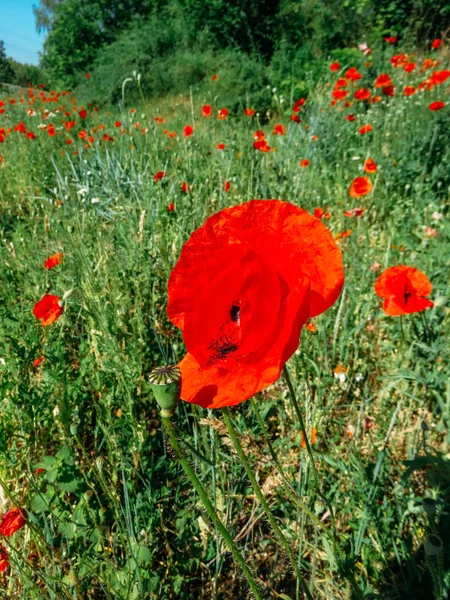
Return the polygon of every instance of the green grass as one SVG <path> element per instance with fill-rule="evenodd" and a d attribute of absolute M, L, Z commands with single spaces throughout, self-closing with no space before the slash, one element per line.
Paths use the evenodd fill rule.
<path fill-rule="evenodd" d="M 369 68 L 357 64 L 364 77 L 360 87 L 369 87 L 380 72 L 391 72 L 398 94 L 377 104 L 356 103 L 346 110 L 330 106 L 332 77 L 310 90 L 301 125 L 289 121 L 289 99 L 273 98 L 276 113 L 268 125 L 265 114 L 251 119 L 232 113 L 226 121 L 200 118 L 202 104 L 211 102 L 216 110 L 226 106 L 206 85 L 183 97 L 110 112 L 89 110 L 85 121 L 54 110 L 63 104 L 71 110 L 70 96 L 62 96 L 57 103 L 34 102 L 35 116 L 27 116 L 27 104 L 7 104 L 0 118 L 0 132 L 23 121 L 37 139 L 12 131 L 0 145 L 0 318 L 0 502 L 4 511 L 17 504 L 29 511 L 29 526 L 1 541 L 10 555 L 10 568 L 0 576 L 0 597 L 36 599 L 247 598 L 247 585 L 165 442 L 158 413 L 146 381 L 152 367 L 179 361 L 184 354 L 183 340 L 166 316 L 168 277 L 189 234 L 219 209 L 257 198 L 281 198 L 312 212 L 320 206 L 332 214 L 325 222 L 335 236 L 351 228 L 352 234 L 341 241 L 346 277 L 344 290 L 335 306 L 315 320 L 316 332 L 303 330 L 299 348 L 288 365 L 306 425 L 318 429 L 314 452 L 321 489 L 335 515 L 338 556 L 330 543 L 332 520 L 314 482 L 297 418 L 283 379 L 231 412 L 253 470 L 316 598 L 336 599 L 357 597 L 348 582 L 354 577 L 364 598 L 401 599 L 443 598 L 449 589 L 448 550 L 450 471 L 448 459 L 450 400 L 448 393 L 449 330 L 448 281 L 450 249 L 448 227 L 450 182 L 449 109 L 434 113 L 427 108 L 431 100 L 446 100 L 445 85 L 407 98 L 400 95 L 404 85 L 421 81 L 431 72 L 406 74 L 381 57 Z M 174 419 L 179 439 L 189 444 L 191 463 L 269 598 L 302 598 L 283 551 L 279 548 L 234 452 L 220 414 L 181 402 Z M 383 267 L 409 264 L 429 275 L 435 308 L 402 319 L 385 316 L 372 286 Z M 33 305 L 47 292 L 61 296 L 70 290 L 63 317 L 44 329 L 32 314 Z M 371 195 L 351 200 L 347 190 L 369 156 L 379 165 Z M 261 419 L 285 477 L 315 520 L 292 501 L 271 456 Z M 253 133 L 262 127 L 275 151 L 266 154 L 253 150 Z M 60 250 L 65 262 L 48 272 L 43 267 L 44 259 Z M 344 217 L 344 210 L 360 206 L 367 209 L 359 219 Z M 77 134 L 84 127 L 96 140 L 87 149 Z M 274 123 L 286 124 L 286 136 L 271 135 Z M 51 121 L 57 129 L 53 138 L 38 126 Z M 185 124 L 195 125 L 193 138 L 182 137 Z M 73 119 L 78 123 L 68 135 L 61 123 Z M 369 122 L 374 130 L 362 137 L 356 132 Z M 340 364 L 347 369 L 341 381 L 333 372 Z M 156 183 L 152 175 L 161 170 L 168 174 Z M 427 225 L 437 229 L 437 238 L 426 235 Z M 189 194 L 180 191 L 183 180 L 192 186 Z M 46 109 L 55 112 L 44 121 L 40 112 Z M 171 140 L 162 132 L 165 128 L 178 134 Z M 156 125 L 154 115 L 166 117 L 166 123 Z M 311 162 L 308 168 L 298 166 L 304 157 Z M 106 131 L 115 142 L 100 141 Z M 113 125 L 120 119 L 126 133 Z M 343 120 L 352 111 L 356 121 Z M 32 361 L 46 356 L 37 368 Z"/>

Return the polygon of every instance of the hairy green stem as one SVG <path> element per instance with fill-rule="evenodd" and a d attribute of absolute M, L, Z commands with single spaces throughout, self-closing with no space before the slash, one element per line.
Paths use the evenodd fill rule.
<path fill-rule="evenodd" d="M 170 418 L 165 417 L 161 417 L 164 429 L 169 439 L 176 456 L 182 467 L 202 501 L 207 513 L 213 524 L 221 534 L 234 558 L 241 568 L 254 595 L 257 600 L 262 600 L 262 596 L 258 585 L 254 579 L 244 559 L 226 528 L 222 523 L 213 506 L 206 492 L 196 474 L 185 457 L 182 449 L 178 441 Z"/>
<path fill-rule="evenodd" d="M 299 569 L 296 558 L 289 544 L 279 526 L 269 506 L 255 477 L 252 469 L 248 461 L 240 443 L 239 438 L 232 422 L 228 408 L 223 408 L 222 411 L 228 432 L 234 447 L 252 485 L 255 493 L 259 501 L 280 544 L 286 552 L 296 576 L 303 588 L 305 594 L 308 599 L 313 600 L 312 596 L 305 580 Z"/>

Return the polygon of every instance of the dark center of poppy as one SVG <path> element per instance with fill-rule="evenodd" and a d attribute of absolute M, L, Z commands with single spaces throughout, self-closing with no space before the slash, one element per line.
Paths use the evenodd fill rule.
<path fill-rule="evenodd" d="M 237 322 L 239 321 L 240 313 L 240 306 L 238 305 L 233 304 L 231 307 L 229 314 L 230 314 L 231 321 L 236 323 Z"/>
<path fill-rule="evenodd" d="M 412 293 L 407 289 L 409 288 L 405 287 L 404 296 L 405 305 L 407 303 L 409 299 L 412 295 Z"/>

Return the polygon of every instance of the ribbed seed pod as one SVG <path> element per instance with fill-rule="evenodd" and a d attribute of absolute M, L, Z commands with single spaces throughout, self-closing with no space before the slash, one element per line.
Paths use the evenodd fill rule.
<path fill-rule="evenodd" d="M 175 365 L 168 365 L 163 367 L 158 367 L 152 370 L 148 380 L 156 400 L 161 409 L 161 416 L 166 417 L 171 417 L 180 399 L 181 385 L 181 370 Z"/>

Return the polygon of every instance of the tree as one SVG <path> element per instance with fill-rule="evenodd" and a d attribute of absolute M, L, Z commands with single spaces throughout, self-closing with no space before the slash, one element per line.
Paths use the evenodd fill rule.
<path fill-rule="evenodd" d="M 6 55 L 5 47 L 4 46 L 4 42 L 0 39 L 0 83 L 12 83 L 14 78 L 14 72 L 8 59 Z"/>

